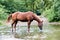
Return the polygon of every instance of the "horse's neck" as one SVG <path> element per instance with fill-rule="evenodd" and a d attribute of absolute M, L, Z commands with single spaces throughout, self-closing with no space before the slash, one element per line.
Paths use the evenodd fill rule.
<path fill-rule="evenodd" d="M 35 20 L 39 23 L 42 21 L 37 17 Z"/>
<path fill-rule="evenodd" d="M 36 15 L 34 15 L 34 19 L 39 23 L 41 22 L 40 18 Z"/>

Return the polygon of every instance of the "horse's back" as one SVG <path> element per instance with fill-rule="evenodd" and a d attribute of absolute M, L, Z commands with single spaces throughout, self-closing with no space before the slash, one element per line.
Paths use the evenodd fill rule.
<path fill-rule="evenodd" d="M 29 12 L 16 12 L 12 14 L 12 19 L 15 20 L 27 21 L 28 20 L 33 20 L 33 14 L 34 16 L 33 12 L 27 11 Z"/>
<path fill-rule="evenodd" d="M 17 17 L 18 19 L 23 20 L 27 20 L 32 18 L 32 13 L 28 12 L 21 12 L 23 13 L 20 12 Z"/>

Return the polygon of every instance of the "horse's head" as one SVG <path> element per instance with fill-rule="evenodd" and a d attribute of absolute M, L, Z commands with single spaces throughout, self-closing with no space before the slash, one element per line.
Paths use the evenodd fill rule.
<path fill-rule="evenodd" d="M 43 23 L 43 19 L 41 22 L 38 22 L 38 26 L 41 31 L 42 29 Z"/>

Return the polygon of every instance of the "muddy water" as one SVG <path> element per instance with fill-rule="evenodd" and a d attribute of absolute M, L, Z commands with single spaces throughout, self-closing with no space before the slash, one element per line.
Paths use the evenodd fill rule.
<path fill-rule="evenodd" d="M 31 25 L 30 32 L 29 34 L 27 31 L 27 26 L 23 26 L 17 27 L 17 31 L 13 33 L 11 32 L 11 28 L 6 26 L 1 26 L 0 29 L 0 40 L 60 40 L 60 26 L 58 25 L 51 25 L 45 26 L 44 24 L 43 31 L 44 32 L 40 32 L 39 27 L 38 29 L 37 25 Z"/>

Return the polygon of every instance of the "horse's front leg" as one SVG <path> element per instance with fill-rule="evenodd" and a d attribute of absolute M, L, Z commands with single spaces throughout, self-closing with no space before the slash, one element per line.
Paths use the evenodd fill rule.
<path fill-rule="evenodd" d="M 28 33 L 30 31 L 30 27 L 31 21 L 28 21 Z"/>

